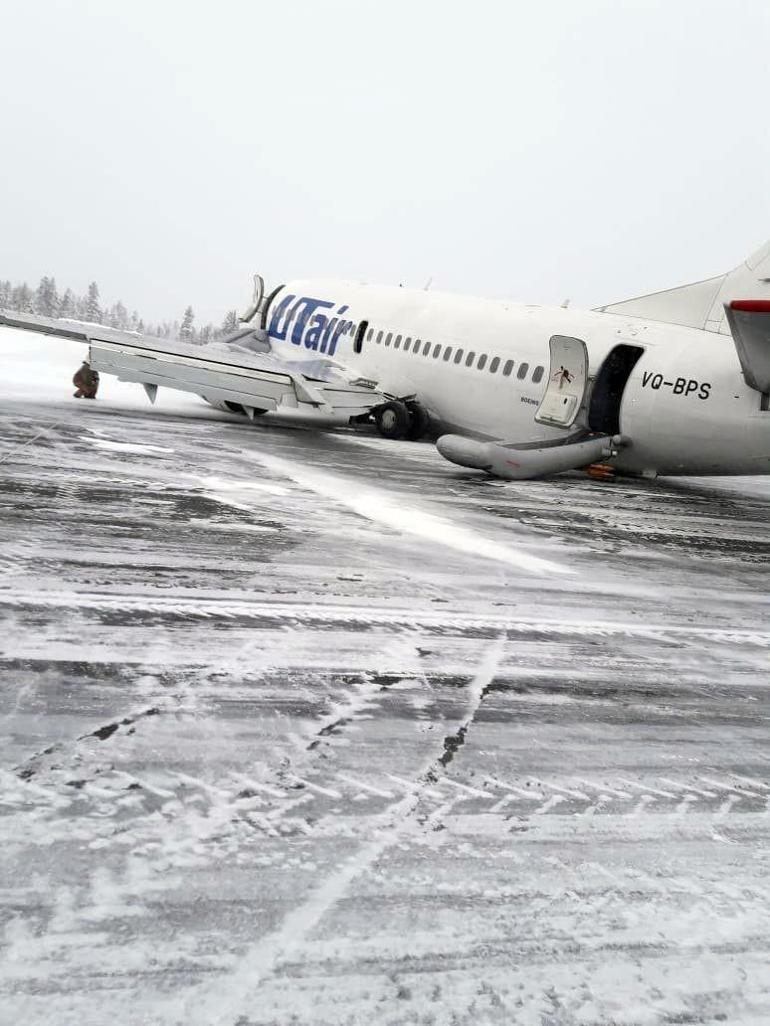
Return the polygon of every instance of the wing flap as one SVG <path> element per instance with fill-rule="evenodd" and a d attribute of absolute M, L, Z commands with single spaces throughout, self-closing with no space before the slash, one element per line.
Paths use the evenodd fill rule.
<path fill-rule="evenodd" d="M 294 387 L 289 375 L 257 372 L 249 368 L 229 367 L 187 357 L 164 354 L 153 355 L 146 351 L 137 350 L 129 351 L 129 347 L 110 344 L 102 341 L 92 341 L 90 348 L 90 363 L 94 370 L 116 376 L 121 380 L 164 387 L 200 395 L 214 401 L 229 401 L 274 411 L 286 395 L 294 395 Z"/>

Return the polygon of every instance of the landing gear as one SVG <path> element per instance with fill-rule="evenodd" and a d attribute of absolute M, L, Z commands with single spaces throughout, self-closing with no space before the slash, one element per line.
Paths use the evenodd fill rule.
<path fill-rule="evenodd" d="M 375 419 L 377 428 L 381 436 L 390 439 L 401 439 L 407 436 L 410 426 L 410 415 L 405 403 L 398 401 L 391 401 L 383 404 L 375 410 Z"/>
<path fill-rule="evenodd" d="M 410 423 L 407 434 L 408 439 L 416 441 L 424 437 L 428 430 L 430 418 L 425 408 L 417 402 L 411 402 L 406 404 L 410 417 Z"/>
<path fill-rule="evenodd" d="M 430 420 L 427 411 L 417 402 L 404 402 L 395 400 L 384 403 L 376 409 L 374 415 L 377 428 L 381 436 L 390 439 L 404 439 L 417 440 L 425 435 Z"/>

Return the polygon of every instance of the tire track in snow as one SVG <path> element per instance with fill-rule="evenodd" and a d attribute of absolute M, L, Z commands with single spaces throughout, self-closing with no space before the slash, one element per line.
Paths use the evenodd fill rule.
<path fill-rule="evenodd" d="M 359 480 L 347 479 L 263 453 L 250 453 L 265 467 L 307 489 L 346 507 L 369 520 L 402 533 L 470 555 L 502 563 L 540 575 L 570 575 L 574 572 L 565 565 L 536 556 L 485 537 L 472 530 L 423 508 L 407 505 L 403 496 L 361 484 Z"/>
<path fill-rule="evenodd" d="M 126 594 L 116 595 L 103 592 L 37 590 L 21 591 L 0 591 L 0 607 L 80 609 L 96 612 L 147 613 L 191 619 L 254 620 L 276 623 L 283 626 L 299 623 L 309 628 L 340 624 L 344 627 L 455 630 L 466 634 L 471 630 L 506 631 L 510 634 L 530 635 L 535 634 L 554 639 L 573 637 L 605 638 L 624 637 L 656 641 L 677 640 L 770 648 L 770 631 L 763 628 L 721 627 L 700 627 L 690 624 L 641 623 L 567 617 L 556 619 L 529 618 L 492 613 L 480 615 L 452 609 L 442 612 L 427 611 L 367 603 L 366 608 L 342 603 L 319 602 L 311 606 L 295 602 L 219 598 L 215 596 L 200 597 Z"/>
<path fill-rule="evenodd" d="M 368 870 L 390 848 L 397 843 L 403 831 L 415 815 L 424 791 L 443 775 L 463 742 L 501 663 L 505 640 L 501 636 L 488 648 L 470 685 L 466 715 L 454 732 L 439 740 L 440 750 L 432 756 L 404 795 L 373 821 L 376 837 L 344 863 L 298 906 L 286 915 L 280 927 L 251 946 L 225 978 L 219 977 L 212 985 L 197 988 L 184 1003 L 187 1024 L 204 1026 L 231 1026 L 245 1010 L 245 1003 L 263 981 L 294 953 L 326 914 L 341 900 L 354 880 Z"/>

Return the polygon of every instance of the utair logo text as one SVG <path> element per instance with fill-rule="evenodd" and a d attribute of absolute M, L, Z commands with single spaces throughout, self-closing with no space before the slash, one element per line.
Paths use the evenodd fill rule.
<path fill-rule="evenodd" d="M 290 294 L 284 297 L 272 313 L 268 329 L 269 337 L 277 341 L 290 340 L 295 346 L 303 345 L 307 349 L 333 356 L 339 339 L 353 323 L 343 317 L 348 309 L 348 305 L 342 305 L 333 312 L 335 303 L 312 297 L 298 297 Z"/>

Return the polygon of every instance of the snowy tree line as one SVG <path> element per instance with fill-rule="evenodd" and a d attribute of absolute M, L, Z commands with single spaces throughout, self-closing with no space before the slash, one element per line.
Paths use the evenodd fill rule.
<path fill-rule="evenodd" d="M 221 325 L 216 326 L 211 323 L 196 328 L 193 306 L 186 307 L 181 320 L 146 323 L 136 310 L 130 312 L 120 300 L 109 306 L 103 305 L 97 283 L 91 282 L 85 295 L 79 295 L 67 287 L 61 295 L 57 289 L 55 278 L 44 276 L 35 290 L 25 283 L 15 285 L 10 281 L 0 279 L 0 309 L 87 322 L 161 338 L 174 338 L 202 344 L 235 331 L 240 326 L 236 310 L 228 311 Z"/>

